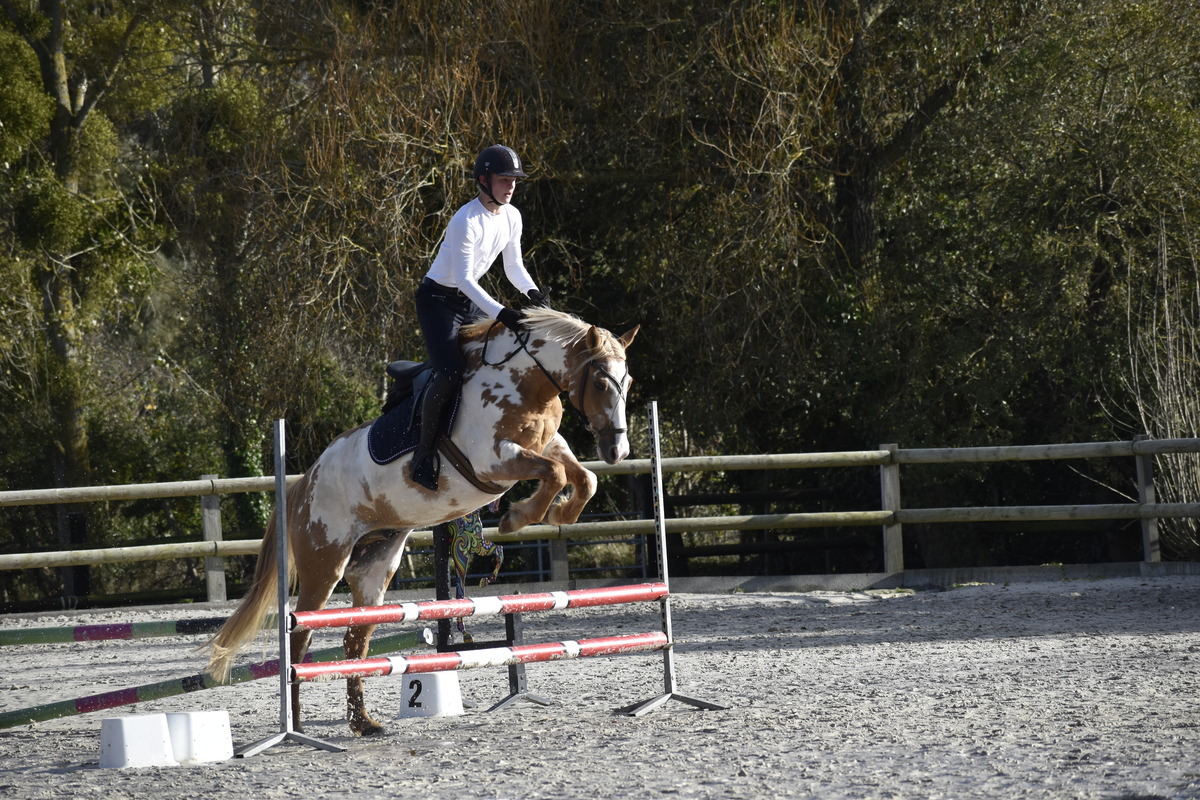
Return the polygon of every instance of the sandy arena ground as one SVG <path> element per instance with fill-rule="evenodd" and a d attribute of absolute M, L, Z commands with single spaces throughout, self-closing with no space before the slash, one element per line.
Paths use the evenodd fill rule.
<path fill-rule="evenodd" d="M 358 798 L 753 798 L 1200 798 L 1200 577 L 1171 577 L 974 586 L 912 593 L 681 594 L 673 597 L 678 682 L 681 693 L 730 706 L 726 711 L 700 711 L 675 701 L 639 719 L 613 715 L 613 709 L 661 692 L 663 656 L 656 653 L 528 665 L 529 689 L 556 702 L 547 708 L 524 701 L 493 713 L 483 711 L 508 692 L 504 668 L 460 672 L 463 698 L 480 706 L 454 718 L 397 719 L 402 681 L 387 677 L 367 681 L 368 703 L 389 731 L 381 739 L 354 739 L 344 720 L 344 683 L 304 686 L 306 731 L 348 750 L 333 754 L 289 743 L 255 757 L 190 767 L 99 769 L 100 719 L 132 713 L 229 709 L 235 746 L 264 738 L 279 730 L 277 680 L 263 680 L 0 731 L 0 798 L 44 799 L 353 797 Z M 169 638 L 0 648 L 0 712 L 188 675 L 203 667 L 193 639 Z M 526 615 L 526 642 L 549 641 L 658 630 L 657 604 Z M 37 627 L 221 615 L 229 607 L 196 607 L 0 617 L 0 626 Z M 472 627 L 477 639 L 498 638 L 503 621 L 478 619 Z M 322 632 L 317 647 L 336 645 L 339 634 Z"/>

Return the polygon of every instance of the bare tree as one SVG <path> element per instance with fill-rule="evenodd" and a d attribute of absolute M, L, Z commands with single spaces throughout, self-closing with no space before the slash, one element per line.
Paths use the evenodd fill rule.
<path fill-rule="evenodd" d="M 1160 226 L 1158 256 L 1152 289 L 1142 294 L 1128 292 L 1127 317 L 1127 337 L 1129 345 L 1129 372 L 1123 383 L 1134 404 L 1133 410 L 1143 429 L 1154 438 L 1192 438 L 1200 436 L 1200 265 L 1197 261 L 1197 243 L 1189 227 L 1175 236 L 1164 224 Z M 1169 454 L 1156 457 L 1156 491 L 1160 502 L 1194 502 L 1200 495 L 1200 457 L 1188 454 Z M 1200 554 L 1200 525 L 1196 519 L 1164 519 L 1159 524 L 1169 556 L 1194 561 Z"/>

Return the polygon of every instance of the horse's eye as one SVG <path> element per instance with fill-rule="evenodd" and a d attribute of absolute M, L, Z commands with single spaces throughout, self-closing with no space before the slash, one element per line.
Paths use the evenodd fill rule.
<path fill-rule="evenodd" d="M 609 390 L 609 385 L 607 380 L 599 379 L 594 383 L 594 387 L 597 391 L 601 392 L 605 392 Z"/>

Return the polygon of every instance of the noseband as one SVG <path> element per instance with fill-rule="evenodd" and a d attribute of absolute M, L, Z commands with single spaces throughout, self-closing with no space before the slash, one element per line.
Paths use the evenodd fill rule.
<path fill-rule="evenodd" d="M 627 432 L 627 428 L 619 428 L 611 425 L 598 430 L 593 427 L 585 412 L 585 398 L 588 381 L 588 372 L 593 371 L 598 372 L 612 384 L 622 401 L 626 402 L 625 392 L 621 382 L 616 379 L 605 367 L 599 364 L 592 358 L 587 361 L 581 374 L 582 383 L 579 392 L 579 401 L 578 406 L 568 393 L 569 406 L 580 418 L 587 431 L 597 436 L 606 434 L 619 435 Z M 554 377 L 527 346 L 530 336 L 530 331 L 514 332 L 519 347 L 509 353 L 496 363 L 487 361 L 487 347 L 491 340 L 493 330 L 502 323 L 497 322 L 493 323 L 485 337 L 481 357 L 482 363 L 488 366 L 501 366 L 508 362 L 520 351 L 524 351 L 533 361 L 560 395 L 567 391 Z"/>
<path fill-rule="evenodd" d="M 622 403 L 626 403 L 626 397 L 621 383 L 604 367 L 598 364 L 595 359 L 589 359 L 582 374 L 582 381 L 579 393 L 580 397 L 578 407 L 572 399 L 571 405 L 583 419 L 587 430 L 598 436 L 605 434 L 618 435 L 626 433 L 627 428 L 619 428 L 611 425 L 596 431 L 587 419 L 585 411 L 585 397 L 588 384 L 587 375 L 588 371 L 594 371 L 599 373 L 610 382 L 621 399 Z M 540 363 L 538 365 L 549 378 L 549 374 Z M 561 391 L 556 381 L 555 386 Z"/>

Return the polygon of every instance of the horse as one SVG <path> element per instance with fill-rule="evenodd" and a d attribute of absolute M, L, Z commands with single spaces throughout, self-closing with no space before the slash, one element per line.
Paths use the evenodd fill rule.
<path fill-rule="evenodd" d="M 338 435 L 286 493 L 289 579 L 297 611 L 323 609 L 340 579 L 348 582 L 354 607 L 381 605 L 411 531 L 459 518 L 497 498 L 522 479 L 539 482 L 531 496 L 509 505 L 498 526 L 502 535 L 538 522 L 554 525 L 573 524 L 596 491 L 597 477 L 578 461 L 559 430 L 564 407 L 560 397 L 564 393 L 596 438 L 598 458 L 613 465 L 629 455 L 625 402 L 632 382 L 625 355 L 641 326 L 618 336 L 569 314 L 547 308 L 526 309 L 522 334 L 483 320 L 463 326 L 459 338 L 466 360 L 457 419 L 441 444 L 455 468 L 441 468 L 437 492 L 411 481 L 407 454 L 388 464 L 378 464 L 369 451 L 369 422 Z M 205 648 L 208 652 L 208 671 L 217 681 L 227 680 L 235 653 L 251 641 L 278 600 L 277 530 L 274 513 L 266 528 L 251 586 L 238 607 Z M 362 678 L 347 678 L 348 723 L 354 736 L 371 736 L 384 732 L 365 707 Z M 346 659 L 366 658 L 374 625 L 349 627 L 343 640 Z M 301 629 L 291 632 L 292 660 L 302 661 L 312 636 L 310 630 Z M 298 683 L 292 686 L 295 730 L 302 731 Z"/>

